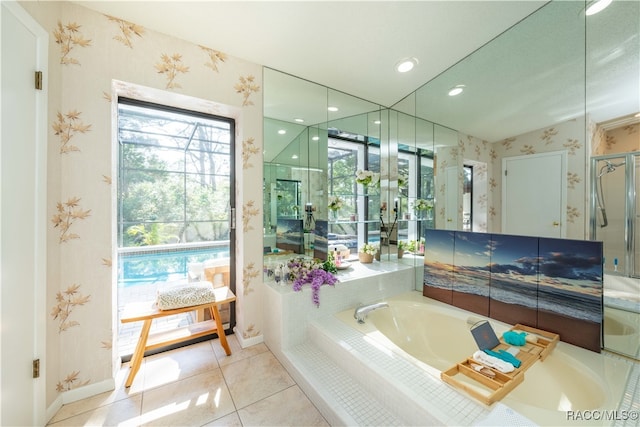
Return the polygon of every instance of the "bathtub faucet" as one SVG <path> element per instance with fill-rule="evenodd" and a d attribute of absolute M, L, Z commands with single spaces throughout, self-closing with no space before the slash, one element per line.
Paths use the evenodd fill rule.
<path fill-rule="evenodd" d="M 387 308 L 389 307 L 388 303 L 384 302 L 379 302 L 381 303 L 377 303 L 366 305 L 362 305 L 356 308 L 354 314 L 354 318 L 359 322 L 357 323 L 363 324 L 367 314 L 377 309 L 383 308 Z"/>

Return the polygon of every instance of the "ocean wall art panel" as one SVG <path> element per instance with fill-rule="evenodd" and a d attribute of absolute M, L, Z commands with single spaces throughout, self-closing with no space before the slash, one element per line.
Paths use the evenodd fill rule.
<path fill-rule="evenodd" d="M 424 266 L 423 295 L 512 325 L 522 324 L 559 334 L 562 341 L 597 352 L 601 351 L 601 335 L 603 319 L 603 287 L 602 242 L 479 233 L 428 229 L 426 235 Z"/>
<path fill-rule="evenodd" d="M 539 239 L 535 237 L 491 234 L 491 251 L 490 270 L 491 274 L 490 291 L 490 312 L 489 317 L 511 324 L 519 323 L 535 327 L 537 323 L 538 271 L 538 251 Z"/>
<path fill-rule="evenodd" d="M 277 219 L 276 238 L 276 247 L 281 250 L 290 251 L 297 253 L 303 253 L 304 234 L 303 231 L 303 221 L 296 219 Z"/>
<path fill-rule="evenodd" d="M 490 250 L 491 234 L 456 231 L 454 242 L 453 282 L 452 293 L 452 305 L 485 316 L 489 317 L 490 271 Z"/>
<path fill-rule="evenodd" d="M 328 255 L 327 253 L 328 251 L 328 220 L 315 220 L 314 247 L 314 257 L 322 260 L 326 260 Z"/>
<path fill-rule="evenodd" d="M 425 240 L 429 244 L 425 246 L 424 265 L 423 288 L 423 295 L 430 298 L 450 304 L 452 304 L 453 271 L 454 259 L 454 241 L 455 231 L 428 229 L 425 232 Z"/>
<path fill-rule="evenodd" d="M 538 328 L 558 333 L 563 341 L 599 352 L 601 348 L 602 305 L 603 289 L 602 242 L 544 238 L 539 238 L 539 245 L 538 324 Z"/>

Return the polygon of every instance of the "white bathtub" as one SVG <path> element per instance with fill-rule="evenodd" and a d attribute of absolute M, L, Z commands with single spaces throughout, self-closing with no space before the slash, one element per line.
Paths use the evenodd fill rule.
<path fill-rule="evenodd" d="M 603 277 L 603 288 L 605 300 L 605 304 L 616 306 L 620 306 L 620 308 L 638 312 L 640 311 L 640 279 L 628 277 L 609 274 L 605 274 Z"/>
<path fill-rule="evenodd" d="M 501 402 L 540 425 L 576 425 L 576 421 L 568 419 L 567 411 L 601 410 L 616 410 L 622 397 L 631 364 L 622 359 L 593 352 L 560 342 L 544 362 L 538 361 L 525 372 L 525 381 L 504 398 Z M 386 348 L 409 359 L 431 374 L 439 378 L 441 372 L 470 356 L 477 348 L 469 330 L 468 317 L 482 319 L 482 317 L 424 297 L 416 291 L 386 300 L 391 307 L 377 310 L 369 314 L 364 325 L 358 324 L 353 317 L 353 309 L 339 313 L 337 317 Z M 489 319 L 497 334 L 500 335 L 511 326 Z M 606 425 L 611 423 L 600 420 L 592 425 Z M 582 419 L 578 424 L 582 425 L 590 423 Z"/>

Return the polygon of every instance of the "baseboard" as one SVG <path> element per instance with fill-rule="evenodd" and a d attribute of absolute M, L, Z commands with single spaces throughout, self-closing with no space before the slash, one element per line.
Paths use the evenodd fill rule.
<path fill-rule="evenodd" d="M 59 395 L 46 410 L 46 414 L 45 414 L 47 422 L 48 423 L 62 407 L 63 405 L 63 400 L 62 395 Z"/>
<path fill-rule="evenodd" d="M 242 348 L 246 348 L 264 342 L 264 336 L 261 334 L 257 336 L 249 338 L 244 338 L 241 333 L 236 329 L 238 328 L 234 328 L 234 334 L 239 343 Z"/>
<path fill-rule="evenodd" d="M 62 398 L 62 404 L 66 404 L 97 395 L 104 392 L 113 391 L 115 388 L 115 380 L 111 378 L 100 382 L 91 384 L 64 392 L 61 396 Z"/>

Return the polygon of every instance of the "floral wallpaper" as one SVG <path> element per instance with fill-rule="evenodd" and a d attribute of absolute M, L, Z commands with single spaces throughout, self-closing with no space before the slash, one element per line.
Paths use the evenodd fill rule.
<path fill-rule="evenodd" d="M 484 232 L 501 232 L 502 176 L 502 158 L 565 150 L 568 154 L 566 226 L 566 238 L 583 239 L 587 238 L 588 195 L 586 191 L 587 173 L 587 145 L 585 141 L 584 119 L 575 119 L 554 126 L 507 138 L 501 141 L 489 142 L 469 135 L 459 134 L 458 147 L 438 151 L 438 166 L 441 170 L 453 164 L 473 165 L 473 231 Z M 444 207 L 438 210 L 440 224 L 444 224 Z M 441 198 L 445 193 L 445 189 L 442 185 L 438 187 Z M 457 186 L 462 189 L 462 175 Z"/>
<path fill-rule="evenodd" d="M 259 340 L 262 328 L 261 279 L 262 247 L 251 243 L 262 239 L 262 219 L 258 208 L 262 203 L 262 188 L 251 184 L 262 181 L 262 127 L 262 66 L 231 57 L 211 46 L 199 46 L 145 28 L 133 22 L 95 12 L 71 2 L 21 2 L 21 6 L 50 33 L 48 85 L 49 101 L 49 145 L 57 147 L 48 153 L 48 216 L 50 220 L 48 233 L 47 304 L 50 310 L 47 328 L 47 406 L 64 392 L 89 385 L 109 382 L 118 367 L 117 324 L 114 307 L 114 259 L 116 252 L 113 242 L 115 168 L 112 133 L 113 101 L 121 94 L 145 100 L 151 95 L 161 94 L 169 105 L 174 105 L 179 96 L 193 99 L 193 107 L 201 111 L 236 118 L 236 200 L 239 226 L 236 233 L 237 333 L 240 337 Z"/>
<path fill-rule="evenodd" d="M 488 232 L 491 218 L 496 215 L 494 211 L 490 209 L 493 199 L 491 189 L 495 187 L 495 182 L 490 180 L 490 173 L 489 168 L 492 161 L 492 148 L 488 141 L 467 135 L 459 134 L 459 149 L 463 154 L 463 164 L 473 166 L 473 187 L 472 192 L 473 196 L 472 205 L 473 218 L 471 231 L 478 232 Z M 458 185 L 462 188 L 462 181 Z"/>
<path fill-rule="evenodd" d="M 594 138 L 593 156 L 611 154 L 616 154 L 640 151 L 640 123 L 630 123 L 612 129 L 606 130 L 601 127 L 597 127 L 597 138 Z"/>
<path fill-rule="evenodd" d="M 489 210 L 490 231 L 501 232 L 501 209 L 502 179 L 501 175 L 503 158 L 508 157 L 558 151 L 566 151 L 568 155 L 566 225 L 566 238 L 582 240 L 587 238 L 586 225 L 588 215 L 587 206 L 587 195 L 585 191 L 586 174 L 588 169 L 587 163 L 587 151 L 585 139 L 585 119 L 581 118 L 567 121 L 552 127 L 537 130 L 521 135 L 515 136 L 493 144 L 494 151 L 489 154 L 491 174 L 488 198 L 493 206 Z"/>

